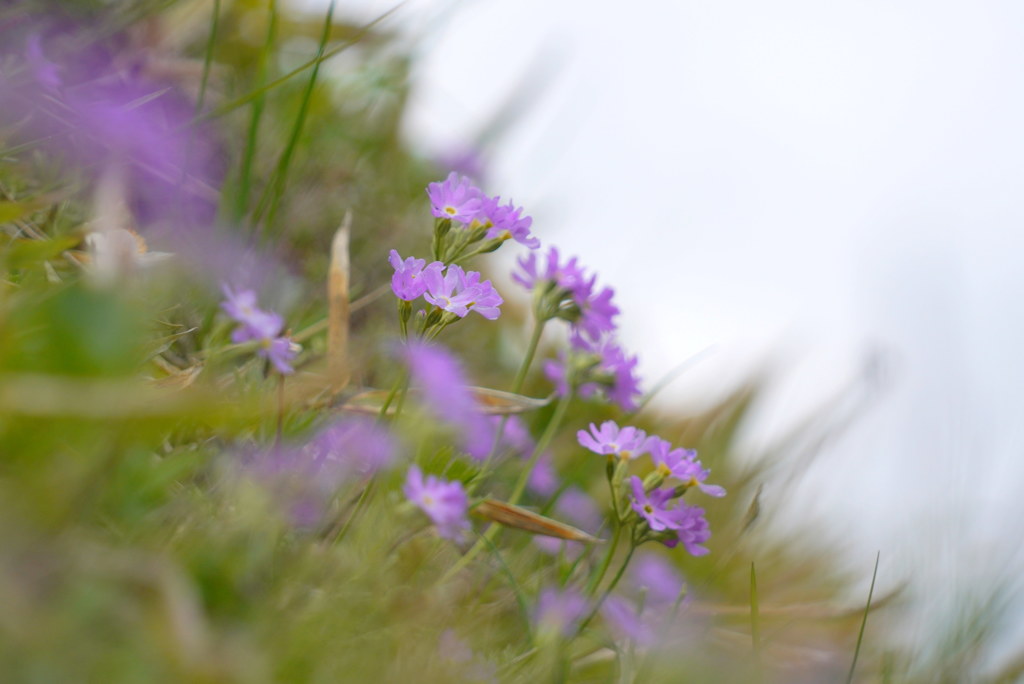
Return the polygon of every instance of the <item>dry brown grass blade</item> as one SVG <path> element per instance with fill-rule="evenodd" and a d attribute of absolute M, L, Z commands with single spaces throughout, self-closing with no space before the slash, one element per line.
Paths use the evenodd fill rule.
<path fill-rule="evenodd" d="M 603 541 L 576 528 L 517 506 L 492 499 L 484 499 L 472 510 L 475 514 L 505 526 L 523 530 L 537 535 L 548 536 L 567 540 L 591 543 L 599 543 Z"/>
<path fill-rule="evenodd" d="M 328 378 L 330 391 L 337 394 L 348 384 L 350 377 L 350 369 L 348 361 L 348 342 L 350 307 L 349 302 L 349 238 L 352 216 L 349 211 L 332 239 L 330 267 L 328 277 Z"/>

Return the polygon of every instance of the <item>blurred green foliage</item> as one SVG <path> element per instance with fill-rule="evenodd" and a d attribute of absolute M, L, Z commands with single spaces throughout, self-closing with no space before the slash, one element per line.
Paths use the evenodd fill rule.
<path fill-rule="evenodd" d="M 208 41 L 212 1 L 15 3 L 0 14 L 11 45 L 1 69 L 17 74 L 25 30 L 72 26 L 65 39 L 109 44 L 182 92 L 197 96 L 205 64 L 210 67 L 201 124 L 214 131 L 225 177 L 219 200 L 219 221 L 276 256 L 289 272 L 277 293 L 305 350 L 282 408 L 263 364 L 232 348 L 216 309 L 217 294 L 183 271 L 138 275 L 113 289 L 91 283 L 81 242 L 94 216 L 96 170 L 65 163 L 60 152 L 23 137 L 23 122 L 0 119 L 4 282 L 0 283 L 0 606 L 0 670 L 5 681 L 46 682 L 470 681 L 483 674 L 504 681 L 547 681 L 551 664 L 532 642 L 521 600 L 573 569 L 566 559 L 543 555 L 526 534 L 511 532 L 454 581 L 440 581 L 459 553 L 430 534 L 423 519 L 401 500 L 399 472 L 381 479 L 358 518 L 348 524 L 363 484 L 349 482 L 333 497 L 326 527 L 295 527 L 277 489 L 237 468 L 238 444 L 298 440 L 336 415 L 343 400 L 323 401 L 325 289 L 332 235 L 348 211 L 353 217 L 351 252 L 351 365 L 354 387 L 389 387 L 397 375 L 386 349 L 395 332 L 393 301 L 375 296 L 390 278 L 387 249 L 425 255 L 431 236 L 422 188 L 444 172 L 412 154 L 399 129 L 409 95 L 410 57 L 384 24 L 362 27 L 336 20 L 324 47 L 345 60 L 324 62 L 299 128 L 298 113 L 322 27 L 322 18 L 289 13 L 283 3 L 223 0 L 215 40 Z M 737 460 L 737 436 L 766 386 L 759 378 L 685 418 L 647 410 L 634 423 L 699 452 L 731 496 L 706 507 L 714 534 L 707 558 L 672 555 L 687 578 L 692 601 L 679 615 L 684 635 L 664 654 L 619 653 L 610 637 L 589 635 L 568 646 L 571 681 L 678 681 L 835 681 L 848 669 L 863 606 L 836 602 L 846 583 L 822 544 L 765 534 L 758 496 L 767 478 L 756 457 Z M 447 339 L 480 384 L 505 390 L 522 352 L 526 312 L 508 301 L 501 326 L 466 320 L 462 336 Z M 575 428 L 620 415 L 607 406 L 576 401 L 551 449 L 562 476 L 603 502 L 602 468 L 575 446 Z M 412 421 L 403 446 L 440 471 L 451 453 L 428 427 Z M 756 561 L 761 649 L 750 647 L 750 562 Z M 469 643 L 480 662 L 460 661 L 438 650 L 445 629 Z M 869 619 L 860 672 L 882 673 Z M 802 435 L 764 455 L 776 469 Z M 534 372 L 524 393 L 543 397 L 550 387 Z M 535 435 L 551 415 L 549 406 L 529 417 Z M 511 484 L 517 463 L 505 463 L 496 480 Z M 469 478 L 476 467 L 459 463 L 447 476 Z M 266 209 L 277 188 L 283 189 L 275 211 Z"/>

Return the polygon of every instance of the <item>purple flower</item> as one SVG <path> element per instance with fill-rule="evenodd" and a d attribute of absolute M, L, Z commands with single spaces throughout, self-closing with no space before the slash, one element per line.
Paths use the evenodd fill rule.
<path fill-rule="evenodd" d="M 500 205 L 500 197 L 489 198 L 485 197 L 482 202 L 482 206 L 476 217 L 477 221 L 489 227 L 485 238 L 506 240 L 513 239 L 531 249 L 537 249 L 540 245 L 540 240 L 531 235 L 529 230 L 532 224 L 532 218 L 528 216 L 521 216 L 523 209 L 515 206 L 514 202 L 510 201 L 507 205 Z"/>
<path fill-rule="evenodd" d="M 284 321 L 278 314 L 261 310 L 257 305 L 257 296 L 253 290 L 242 290 L 236 293 L 225 283 L 221 288 L 226 298 L 220 305 L 228 316 L 242 326 L 232 332 L 232 341 L 236 344 L 256 339 L 276 337 L 284 327 Z"/>
<path fill-rule="evenodd" d="M 551 462 L 550 455 L 544 452 L 539 458 L 529 476 L 528 485 L 531 491 L 541 496 L 550 496 L 555 493 L 560 485 L 560 480 Z"/>
<path fill-rule="evenodd" d="M 490 281 L 480 281 L 480 274 L 476 272 L 465 273 L 462 268 L 455 264 L 449 264 L 443 275 L 440 269 L 425 268 L 421 276 L 426 284 L 427 291 L 424 295 L 424 299 L 445 311 L 451 312 L 461 318 L 466 316 L 471 311 L 475 311 L 491 321 L 500 316 L 499 307 L 504 301 L 493 287 Z"/>
<path fill-rule="evenodd" d="M 58 65 L 48 60 L 45 56 L 42 45 L 41 38 L 38 34 L 33 34 L 28 38 L 26 46 L 26 60 L 33 76 L 37 83 L 47 89 L 56 92 L 63 83 L 59 73 L 60 69 Z"/>
<path fill-rule="evenodd" d="M 462 666 L 462 674 L 465 681 L 480 682 L 497 682 L 497 669 L 495 665 L 477 656 L 467 642 L 459 637 L 453 629 L 447 629 L 441 635 L 438 645 L 438 651 L 442 658 L 450 663 Z"/>
<path fill-rule="evenodd" d="M 692 556 L 701 556 L 709 553 L 708 549 L 700 545 L 710 538 L 710 530 L 702 508 L 694 506 L 688 506 L 680 501 L 679 506 L 671 512 L 675 525 L 672 529 L 674 535 L 662 540 L 663 545 L 673 549 L 680 541 Z"/>
<path fill-rule="evenodd" d="M 436 156 L 435 161 L 440 168 L 447 168 L 481 182 L 483 181 L 486 173 L 486 162 L 480 149 L 470 145 L 453 145 Z"/>
<path fill-rule="evenodd" d="M 561 317 L 570 322 L 576 335 L 584 335 L 592 340 L 597 340 L 603 335 L 615 331 L 614 318 L 621 312 L 612 302 L 614 291 L 606 287 L 598 290 L 596 286 L 596 276 L 587 276 L 574 257 L 563 263 L 556 248 L 551 246 L 546 256 L 546 264 L 541 268 L 536 254 L 532 253 L 518 260 L 519 271 L 513 272 L 512 278 L 532 292 L 543 286 L 553 288 L 547 296 L 553 300 L 546 307 L 549 316 Z"/>
<path fill-rule="evenodd" d="M 365 477 L 387 466 L 393 459 L 395 451 L 395 443 L 390 434 L 374 421 L 359 417 L 340 419 L 322 431 L 305 446 L 304 451 L 318 471 L 325 468 L 336 469 L 347 475 L 353 472 Z"/>
<path fill-rule="evenodd" d="M 460 482 L 450 482 L 431 475 L 424 480 L 422 471 L 414 464 L 409 470 L 403 489 L 404 495 L 432 519 L 440 536 L 448 539 L 457 540 L 470 525 L 467 518 L 468 500 Z"/>
<path fill-rule="evenodd" d="M 519 271 L 512 274 L 512 278 L 529 290 L 534 291 L 541 282 L 553 282 L 559 288 L 572 294 L 578 291 L 585 292 L 586 282 L 585 274 L 582 268 L 578 266 L 576 257 L 572 257 L 568 262 L 561 263 L 557 247 L 551 246 L 548 251 L 544 268 L 539 268 L 537 253 L 532 252 L 518 259 Z"/>
<path fill-rule="evenodd" d="M 647 521 L 648 526 L 655 531 L 662 531 L 679 528 L 675 515 L 677 510 L 668 507 L 673 495 L 672 489 L 653 489 L 649 494 L 645 493 L 642 481 L 633 475 L 630 479 L 633 493 L 633 499 L 631 505 L 634 511 Z"/>
<path fill-rule="evenodd" d="M 634 605 L 622 597 L 616 596 L 609 596 L 601 606 L 601 613 L 612 630 L 619 639 L 632 641 L 639 645 L 644 646 L 650 645 L 657 639 L 653 626 L 638 613 Z"/>
<path fill-rule="evenodd" d="M 680 448 L 672 450 L 671 443 L 657 436 L 653 436 L 648 439 L 646 446 L 658 471 L 665 477 L 672 477 L 691 487 L 695 486 L 708 495 L 716 497 L 724 497 L 726 493 L 723 487 L 703 483 L 711 471 L 703 468 L 696 451 Z"/>
<path fill-rule="evenodd" d="M 678 599 L 684 587 L 684 583 L 675 566 L 656 554 L 644 554 L 634 560 L 629 569 L 629 576 L 634 587 L 643 592 L 645 596 L 645 602 L 652 605 L 671 604 Z"/>
<path fill-rule="evenodd" d="M 480 282 L 480 273 L 471 271 L 465 275 L 464 285 L 466 293 L 472 293 L 471 297 L 465 307 L 470 311 L 475 311 L 488 320 L 496 320 L 500 315 L 499 307 L 503 302 L 502 298 L 493 287 L 489 280 Z"/>
<path fill-rule="evenodd" d="M 403 261 L 397 250 L 391 249 L 389 256 L 389 262 L 395 270 L 392 279 L 392 288 L 395 295 L 405 301 L 412 301 L 423 295 L 427 289 L 427 281 L 423 276 L 424 270 L 435 270 L 439 272 L 443 267 L 442 262 L 433 262 L 429 265 L 425 265 L 425 260 L 408 257 Z"/>
<path fill-rule="evenodd" d="M 594 423 L 590 423 L 590 432 L 583 430 L 578 431 L 577 436 L 580 445 L 598 454 L 616 455 L 623 459 L 635 459 L 645 451 L 646 432 L 631 426 L 621 428 L 613 421 L 604 421 L 599 429 Z"/>
<path fill-rule="evenodd" d="M 539 632 L 560 635 L 564 637 L 570 636 L 588 608 L 588 603 L 584 597 L 571 589 L 560 590 L 549 586 L 543 590 L 538 599 L 535 614 L 535 620 Z"/>
<path fill-rule="evenodd" d="M 587 295 L 576 299 L 581 314 L 575 324 L 576 328 L 593 340 L 598 340 L 603 334 L 613 332 L 616 327 L 613 319 L 621 312 L 612 302 L 614 291 L 610 288 L 606 287 L 596 294 L 593 294 L 593 278 L 589 284 Z"/>
<path fill-rule="evenodd" d="M 454 356 L 442 348 L 421 343 L 410 343 L 405 351 L 405 358 L 415 384 L 422 389 L 424 404 L 442 419 L 458 427 L 462 435 L 464 448 L 474 459 L 484 460 L 490 452 L 494 431 L 492 425 L 480 411 L 469 389 L 461 366 Z"/>
<path fill-rule="evenodd" d="M 244 290 L 237 293 L 224 284 L 222 288 L 227 299 L 221 303 L 222 309 L 234 320 L 241 325 L 231 333 L 231 340 L 237 344 L 252 341 L 258 341 L 257 355 L 270 361 L 281 374 L 290 374 L 295 371 L 290 365 L 300 348 L 286 336 L 280 336 L 284 325 L 284 319 L 276 313 L 263 311 L 256 306 L 256 294 L 250 290 Z"/>
<path fill-rule="evenodd" d="M 572 346 L 578 351 L 599 357 L 598 364 L 590 370 L 591 381 L 581 383 L 578 390 L 580 396 L 586 398 L 603 391 L 608 400 L 619 405 L 623 410 L 630 411 L 637 409 L 637 401 L 642 395 L 639 378 L 635 371 L 639 361 L 636 356 L 627 356 L 624 350 L 612 339 L 607 337 L 597 342 L 590 342 L 578 335 L 574 335 L 571 339 Z M 557 369 L 552 369 L 552 374 L 557 374 Z"/>
<path fill-rule="evenodd" d="M 602 521 L 602 514 L 591 497 L 578 487 L 570 486 L 561 495 L 555 505 L 555 510 L 560 517 L 587 532 L 594 533 L 600 528 Z"/>
<path fill-rule="evenodd" d="M 459 176 L 455 172 L 451 172 L 445 181 L 429 183 L 427 190 L 432 206 L 432 214 L 436 217 L 460 222 L 466 224 L 470 223 L 481 208 L 483 193 L 471 183 L 468 178 Z"/>
<path fill-rule="evenodd" d="M 513 415 L 503 416 L 493 415 L 488 418 L 495 432 L 504 423 L 503 431 L 499 443 L 499 449 L 508 449 L 520 455 L 528 455 L 532 452 L 535 443 L 528 429 L 520 417 Z"/>

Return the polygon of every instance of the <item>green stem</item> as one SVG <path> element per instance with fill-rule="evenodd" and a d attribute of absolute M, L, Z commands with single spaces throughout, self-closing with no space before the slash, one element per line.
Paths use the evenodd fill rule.
<path fill-rule="evenodd" d="M 622 531 L 624 526 L 620 523 L 616 517 L 613 537 L 607 552 L 598 570 L 591 578 L 585 591 L 587 596 L 593 596 L 604 577 L 609 567 L 617 549 L 621 536 Z"/>
<path fill-rule="evenodd" d="M 509 504 L 516 504 L 524 491 L 530 475 L 540 456 L 547 448 L 564 418 L 572 398 L 571 392 L 561 398 L 545 430 L 537 444 L 512 493 L 508 500 Z M 498 523 L 492 523 L 482 536 L 487 540 L 480 539 L 439 579 L 439 584 L 444 583 L 466 566 L 483 548 L 488 542 L 493 543 L 502 528 Z"/>
<path fill-rule="evenodd" d="M 532 335 L 528 345 L 526 354 L 514 381 L 511 392 L 518 395 L 521 391 L 526 377 L 535 355 L 545 326 L 547 321 L 538 319 L 535 323 Z"/>
<path fill-rule="evenodd" d="M 629 551 L 609 585 L 599 599 L 595 604 L 586 618 L 581 623 L 576 633 L 580 635 L 596 615 L 605 601 L 618 584 L 630 562 L 633 554 L 639 544 L 631 543 Z"/>
<path fill-rule="evenodd" d="M 572 391 L 561 398 L 544 432 L 536 445 L 526 466 L 523 470 L 508 500 L 508 504 L 516 504 L 522 496 L 531 474 L 542 453 L 546 450 L 565 417 L 573 395 Z"/>
<path fill-rule="evenodd" d="M 546 321 L 537 319 L 535 323 L 532 335 L 525 356 L 513 383 L 511 393 L 516 395 L 520 393 L 536 352 Z M 467 493 L 471 494 L 479 483 L 483 481 L 489 474 L 493 461 L 496 456 L 510 415 L 506 414 L 501 419 L 493 441 L 492 447 L 479 473 L 473 480 Z"/>

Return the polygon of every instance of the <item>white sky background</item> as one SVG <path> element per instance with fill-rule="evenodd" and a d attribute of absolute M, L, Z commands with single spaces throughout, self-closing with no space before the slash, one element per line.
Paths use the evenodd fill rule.
<path fill-rule="evenodd" d="M 399 10 L 421 51 L 407 133 L 425 155 L 471 139 L 524 76 L 543 85 L 493 153 L 488 191 L 514 197 L 535 218 L 534 231 L 542 241 L 577 255 L 617 291 L 624 343 L 640 355 L 648 383 L 711 344 L 716 352 L 674 384 L 669 400 L 691 405 L 771 358 L 784 380 L 747 439 L 763 443 L 861 373 L 867 351 L 881 350 L 890 387 L 848 433 L 815 462 L 785 512 L 792 521 L 820 520 L 842 539 L 852 562 L 869 577 L 876 549 L 882 552 L 881 584 L 889 586 L 912 573 L 924 604 L 990 572 L 1024 569 L 1018 552 L 1024 520 L 1024 421 L 1020 399 L 1024 386 L 1024 257 L 1024 133 L 1024 4 L 1007 1 L 803 1 L 605 2 L 518 0 L 462 3 L 432 24 L 451 3 L 423 0 Z M 391 5 L 381 0 L 341 4 L 342 8 L 368 20 Z"/>

